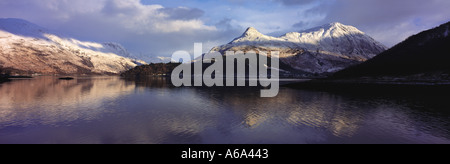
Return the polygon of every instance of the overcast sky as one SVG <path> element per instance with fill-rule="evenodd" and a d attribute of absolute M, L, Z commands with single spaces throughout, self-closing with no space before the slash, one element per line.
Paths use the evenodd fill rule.
<path fill-rule="evenodd" d="M 108 42 L 116 42 L 122 44 L 131 52 L 138 55 L 155 56 L 170 56 L 174 51 L 181 50 L 192 51 L 194 42 L 203 42 L 205 51 L 215 46 L 226 43 L 241 35 L 247 27 L 253 26 L 265 34 L 280 35 L 286 32 L 299 31 L 331 22 L 340 22 L 347 25 L 355 26 L 389 47 L 405 39 L 412 34 L 437 26 L 450 20 L 450 0 L 444 0 L 287 0 L 0 0 L 0 17 L 7 18 L 21 18 L 51 30 L 85 41 Z"/>

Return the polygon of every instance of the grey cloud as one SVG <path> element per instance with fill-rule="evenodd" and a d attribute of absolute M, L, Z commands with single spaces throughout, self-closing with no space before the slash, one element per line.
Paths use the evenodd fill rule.
<path fill-rule="evenodd" d="M 330 10 L 326 19 L 329 20 L 337 20 L 354 24 L 369 26 L 391 23 L 402 22 L 408 20 L 408 21 L 417 18 L 421 18 L 430 20 L 437 16 L 440 17 L 450 15 L 450 10 L 448 10 L 448 6 L 450 6 L 450 1 L 446 0 L 430 0 L 426 1 L 420 0 L 413 0 L 401 1 L 397 0 L 393 1 L 367 0 L 363 1 L 359 0 L 341 0 L 336 3 Z"/>
<path fill-rule="evenodd" d="M 132 15 L 137 14 L 138 10 L 136 10 L 136 6 L 130 5 L 125 5 L 118 3 L 121 1 L 113 0 L 106 0 L 103 9 L 102 8 L 101 12 L 108 15 L 118 15 L 122 14 L 127 15 Z"/>
<path fill-rule="evenodd" d="M 294 28 L 304 28 L 308 23 L 301 21 L 293 25 Z"/>
<path fill-rule="evenodd" d="M 311 3 L 315 1 L 316 0 L 275 0 L 281 2 L 285 5 L 303 5 Z"/>
<path fill-rule="evenodd" d="M 319 1 L 317 0 L 228 0 L 228 1 L 236 4 L 253 3 L 261 3 L 261 1 L 272 2 L 276 2 L 281 3 L 287 6 L 292 5 L 302 5 L 309 4 L 315 1 Z"/>
<path fill-rule="evenodd" d="M 183 20 L 187 20 L 196 19 L 201 17 L 204 15 L 204 11 L 201 10 L 196 8 L 189 8 L 179 7 L 177 8 L 165 8 L 159 9 L 159 11 L 166 14 L 172 19 Z"/>
<path fill-rule="evenodd" d="M 219 29 L 223 29 L 227 30 L 235 28 L 232 24 L 232 19 L 230 18 L 225 18 L 223 19 L 214 25 Z M 238 28 L 242 29 L 244 27 L 239 26 Z"/>

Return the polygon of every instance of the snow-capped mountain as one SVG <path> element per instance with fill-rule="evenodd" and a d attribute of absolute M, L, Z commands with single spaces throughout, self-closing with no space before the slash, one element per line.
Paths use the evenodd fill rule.
<path fill-rule="evenodd" d="M 17 72 L 21 72 L 47 74 L 118 74 L 145 62 L 136 60 L 130 59 L 130 53 L 120 45 L 115 43 L 100 43 L 80 41 L 69 37 L 64 37 L 32 23 L 19 19 L 0 19 L 0 68 Z"/>
<path fill-rule="evenodd" d="M 333 73 L 353 65 L 361 63 L 370 59 L 387 49 L 386 47 L 355 27 L 344 25 L 340 23 L 332 23 L 300 32 L 291 32 L 279 37 L 275 37 L 264 35 L 254 28 L 251 27 L 246 30 L 244 34 L 225 45 L 215 47 L 210 51 L 217 51 L 223 54 L 227 51 L 280 51 L 280 61 L 285 64 L 294 69 L 310 73 L 315 73 L 319 74 L 326 73 Z"/>

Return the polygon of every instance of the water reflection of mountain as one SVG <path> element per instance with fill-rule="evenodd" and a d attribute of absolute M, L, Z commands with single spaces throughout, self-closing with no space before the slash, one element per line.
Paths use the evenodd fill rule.
<path fill-rule="evenodd" d="M 361 115 L 353 113 L 358 111 L 346 110 L 343 98 L 339 96 L 315 92 L 303 92 L 287 89 L 282 89 L 277 97 L 268 99 L 258 97 L 258 90 L 254 89 L 241 90 L 240 92 L 229 92 L 225 91 L 221 94 L 214 92 L 215 100 L 223 101 L 229 109 L 234 113 L 242 117 L 242 124 L 247 128 L 259 128 L 260 125 L 266 126 L 275 122 L 282 122 L 291 126 L 306 126 L 327 129 L 337 136 L 351 136 L 357 131 L 362 120 Z"/>
<path fill-rule="evenodd" d="M 162 77 L 148 77 L 150 78 L 127 80 L 127 82 L 135 83 L 137 87 L 156 88 L 165 88 L 165 94 L 161 94 L 157 97 L 152 94 L 147 97 L 148 103 L 153 105 L 146 107 L 150 109 L 161 111 L 157 117 L 148 115 L 146 124 L 151 125 L 160 124 L 162 129 L 152 128 L 152 131 L 158 131 L 159 137 L 164 142 L 179 137 L 177 143 L 187 143 L 192 142 L 197 143 L 208 142 L 202 135 L 208 128 L 215 127 L 219 129 L 223 133 L 232 136 L 239 136 L 245 134 L 233 134 L 236 128 L 261 131 L 261 135 L 274 136 L 268 133 L 278 132 L 285 133 L 291 132 L 289 127 L 311 127 L 327 129 L 336 136 L 345 136 L 350 137 L 359 129 L 359 124 L 363 121 L 360 115 L 352 114 L 353 111 L 347 111 L 338 105 L 344 100 L 339 96 L 314 92 L 300 92 L 296 90 L 287 89 L 283 89 L 277 97 L 273 98 L 260 98 L 260 87 L 216 87 L 212 88 L 204 87 L 188 87 L 176 88 L 171 86 L 169 79 Z M 155 104 L 165 104 L 165 106 L 160 106 Z M 272 127 L 275 129 L 265 128 L 265 127 Z M 187 141 L 185 137 L 190 138 Z M 139 131 L 147 131 L 143 129 Z"/>
<path fill-rule="evenodd" d="M 136 85 L 126 83 L 115 77 L 107 77 L 81 78 L 69 81 L 59 80 L 54 77 L 38 77 L 34 79 L 24 80 L 15 80 L 8 83 L 4 83 L 0 85 L 0 119 L 0 126 L 7 124 L 10 126 L 13 124 L 24 125 L 34 123 L 48 124 L 60 122 L 69 121 L 80 119 L 93 119 L 106 110 L 102 103 L 107 100 L 111 100 L 116 99 L 125 93 L 132 93 Z"/>
<path fill-rule="evenodd" d="M 155 88 L 171 88 L 175 87 L 171 84 L 170 78 L 161 76 L 143 76 L 145 77 L 133 78 L 124 78 L 127 82 L 135 85 L 138 87 Z"/>
<path fill-rule="evenodd" d="M 413 136 L 414 131 L 420 131 L 421 135 L 434 138 L 425 132 L 433 131 L 441 136 L 450 136 L 449 128 L 439 124 L 448 118 L 448 114 L 443 113 L 442 109 L 437 106 L 432 106 L 428 104 L 437 102 L 422 97 L 408 96 L 404 95 L 395 97 L 389 96 L 385 97 L 368 93 L 364 95 L 354 95 L 311 91 L 295 90 L 287 88 L 281 88 L 279 96 L 272 98 L 263 98 L 259 96 L 260 88 L 242 87 L 216 87 L 212 88 L 202 87 L 185 87 L 175 94 L 169 94 L 180 108 L 172 110 L 185 114 L 164 119 L 173 121 L 168 125 L 174 125 L 169 129 L 185 129 L 184 132 L 195 129 L 189 136 L 196 136 L 197 143 L 206 127 L 218 127 L 222 133 L 239 138 L 245 136 L 250 131 L 260 138 L 275 137 L 273 133 L 290 134 L 285 141 L 275 141 L 285 143 L 322 142 L 324 136 L 328 133 L 335 137 L 342 138 L 352 138 L 356 135 L 361 136 L 362 131 L 369 139 L 372 133 L 385 133 L 394 137 L 399 136 Z M 323 132 L 322 135 L 304 133 L 312 128 Z M 427 106 L 432 112 L 423 112 L 423 105 Z M 185 124 L 181 120 L 197 124 Z M 366 129 L 376 129 L 371 132 Z M 244 134 L 236 134 L 237 131 Z M 407 138 L 413 140 L 416 138 Z"/>
<path fill-rule="evenodd" d="M 448 120 L 450 113 L 442 112 L 445 107 L 439 106 L 446 101 L 429 101 L 420 97 L 389 97 L 365 95 L 357 95 L 298 90 L 287 88 L 281 88 L 279 96 L 272 98 L 260 98 L 260 88 L 238 87 L 189 87 L 173 88 L 167 78 L 150 78 L 143 80 L 124 80 L 117 77 L 106 77 L 62 81 L 49 77 L 45 77 L 29 80 L 15 80 L 0 85 L 0 143 L 16 142 L 25 143 L 176 143 L 448 143 L 450 136 Z M 57 138 L 56 142 L 48 138 Z M 437 103 L 434 107 L 429 103 Z"/>

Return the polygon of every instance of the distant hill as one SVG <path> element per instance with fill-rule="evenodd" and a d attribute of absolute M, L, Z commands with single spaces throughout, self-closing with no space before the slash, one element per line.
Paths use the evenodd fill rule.
<path fill-rule="evenodd" d="M 336 73 L 332 77 L 332 79 L 366 78 L 379 79 L 399 78 L 403 80 L 419 80 L 446 81 L 450 80 L 449 76 L 450 72 L 450 21 L 437 27 L 420 33 L 410 37 L 392 48 L 361 64 L 345 69 Z"/>
<path fill-rule="evenodd" d="M 152 76 L 170 76 L 172 72 L 176 67 L 180 65 L 180 63 L 158 63 L 154 64 L 151 64 L 138 66 L 125 72 L 121 74 L 122 77 L 133 78 L 138 78 Z"/>

